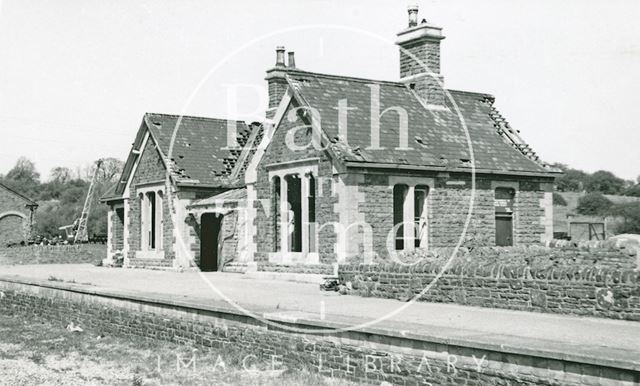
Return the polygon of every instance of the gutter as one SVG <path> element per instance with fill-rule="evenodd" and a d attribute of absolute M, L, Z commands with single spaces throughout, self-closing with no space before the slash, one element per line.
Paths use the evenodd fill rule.
<path fill-rule="evenodd" d="M 434 166 L 412 165 L 389 163 L 384 163 L 348 161 L 344 161 L 346 168 L 375 169 L 400 170 L 407 171 L 424 171 L 447 172 L 467 173 L 471 174 L 474 170 L 465 168 L 451 168 Z M 537 172 L 515 171 L 499 171 L 488 169 L 475 169 L 475 174 L 503 175 L 514 176 L 521 176 L 540 177 L 553 178 L 557 175 L 561 175 L 563 172 Z"/>

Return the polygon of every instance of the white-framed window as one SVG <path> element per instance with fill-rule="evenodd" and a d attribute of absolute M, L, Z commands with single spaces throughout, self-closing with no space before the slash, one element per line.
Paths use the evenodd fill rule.
<path fill-rule="evenodd" d="M 145 251 L 161 251 L 163 248 L 163 204 L 164 194 L 163 190 L 156 187 L 151 188 L 138 188 L 138 196 L 140 211 L 140 237 L 141 241 L 140 250 Z"/>

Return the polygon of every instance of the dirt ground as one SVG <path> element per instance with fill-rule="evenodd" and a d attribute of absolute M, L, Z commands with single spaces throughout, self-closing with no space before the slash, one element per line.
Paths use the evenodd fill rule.
<path fill-rule="evenodd" d="M 248 360 L 242 366 L 243 354 L 227 351 L 223 352 L 198 350 L 165 342 L 133 337 L 103 335 L 100 331 L 84 329 L 74 332 L 68 330 L 65 325 L 56 324 L 42 319 L 29 319 L 16 315 L 0 315 L 0 385 L 14 386 L 29 385 L 131 385 L 135 386 L 150 385 L 279 385 L 351 385 L 345 381 L 324 378 L 301 369 L 285 369 L 268 361 Z"/>

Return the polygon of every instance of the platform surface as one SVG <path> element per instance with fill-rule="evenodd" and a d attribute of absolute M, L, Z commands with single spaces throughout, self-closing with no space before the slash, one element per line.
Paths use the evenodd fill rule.
<path fill-rule="evenodd" d="M 266 280 L 235 273 L 218 273 L 180 272 L 98 267 L 86 264 L 61 264 L 57 265 L 30 265 L 0 266 L 0 280 L 14 280 L 82 288 L 102 294 L 115 294 L 119 296 L 139 296 L 178 304 L 199 305 L 232 310 L 237 313 L 245 310 L 269 320 L 294 321 L 301 320 L 320 326 L 360 326 L 405 336 L 415 335 L 452 344 L 574 360 L 603 364 L 608 363 L 640 371 L 640 322 L 505 310 L 446 304 L 419 302 L 402 302 L 390 299 L 367 298 L 320 291 L 317 284 L 270 279 Z"/>

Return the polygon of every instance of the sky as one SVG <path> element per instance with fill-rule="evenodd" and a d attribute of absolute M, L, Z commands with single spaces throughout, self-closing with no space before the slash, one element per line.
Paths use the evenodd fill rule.
<path fill-rule="evenodd" d="M 45 180 L 55 166 L 79 167 L 102 157 L 126 158 L 145 112 L 155 112 L 256 120 L 264 109 L 266 93 L 265 71 L 275 63 L 275 46 L 282 45 L 296 53 L 297 67 L 308 71 L 398 81 L 398 49 L 393 43 L 398 32 L 406 27 L 408 3 L 417 3 L 420 8 L 419 18 L 443 27 L 442 70 L 447 88 L 494 94 L 498 109 L 547 163 L 560 162 L 586 171 L 609 170 L 626 179 L 636 179 L 640 174 L 640 129 L 637 117 L 640 87 L 640 2 L 636 0 L 422 0 L 410 2 L 394 0 L 245 0 L 238 2 L 174 0 L 132 1 L 61 0 L 57 1 L 0 0 L 0 174 L 9 171 L 20 155 L 33 160 Z M 239 103 L 231 103 L 234 89 Z"/>

